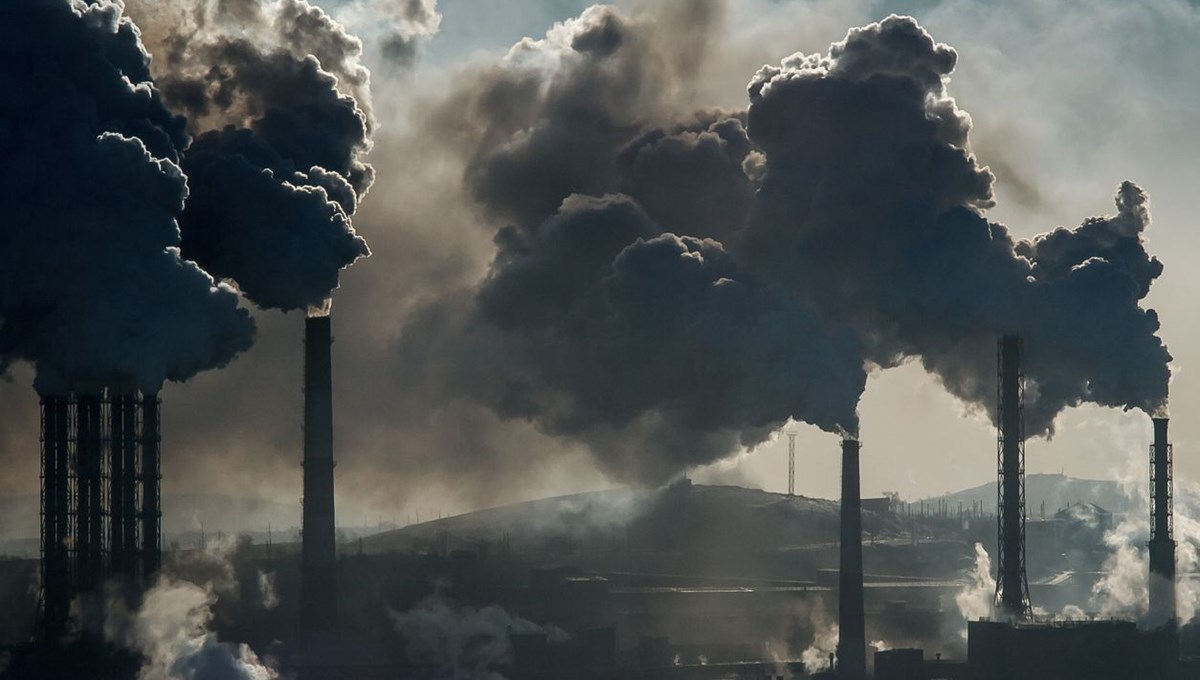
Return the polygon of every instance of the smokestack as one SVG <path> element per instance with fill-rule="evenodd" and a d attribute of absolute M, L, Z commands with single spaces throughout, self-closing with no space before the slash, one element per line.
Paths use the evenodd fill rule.
<path fill-rule="evenodd" d="M 838 599 L 839 603 L 839 638 L 837 646 L 838 672 L 841 680 L 864 680 L 866 676 L 866 653 L 861 528 L 860 473 L 859 458 L 860 442 L 848 435 L 842 442 L 842 479 L 840 517 L 841 525 Z"/>
<path fill-rule="evenodd" d="M 998 443 L 998 523 L 999 577 L 997 581 L 997 594 L 1004 615 L 1014 620 L 1028 619 L 1031 609 L 1025 567 L 1025 522 L 1023 380 L 1021 365 L 1022 339 L 1015 335 L 1005 335 L 1000 338 L 998 346 L 998 418 L 999 422 Z"/>
<path fill-rule="evenodd" d="M 1168 440 L 1168 429 L 1169 419 L 1165 417 L 1153 417 L 1154 440 L 1151 450 L 1151 537 L 1149 543 L 1149 607 L 1148 622 L 1152 628 L 1172 627 L 1176 625 L 1175 580 L 1175 543 L 1173 539 L 1172 474 L 1172 446 Z"/>
<path fill-rule="evenodd" d="M 41 400 L 42 434 L 42 486 L 41 607 L 41 628 L 46 640 L 57 641 L 64 632 L 70 604 L 67 541 L 69 529 L 68 487 L 69 481 L 69 419 L 68 398 L 64 396 L 43 396 Z"/>
<path fill-rule="evenodd" d="M 305 327 L 305 354 L 304 377 L 305 400 L 303 474 L 303 508 L 301 586 L 301 627 L 308 634 L 332 631 L 336 616 L 336 560 L 333 467 L 331 348 L 331 319 L 326 315 L 307 317 Z"/>
<path fill-rule="evenodd" d="M 142 544 L 141 549 L 143 582 L 148 585 L 161 566 L 161 502 L 160 495 L 161 473 L 160 448 L 161 438 L 159 416 L 160 403 L 157 393 L 143 394 L 141 399 L 142 421 L 141 441 L 142 445 L 142 468 L 141 472 L 142 504 L 140 515 L 142 523 Z"/>

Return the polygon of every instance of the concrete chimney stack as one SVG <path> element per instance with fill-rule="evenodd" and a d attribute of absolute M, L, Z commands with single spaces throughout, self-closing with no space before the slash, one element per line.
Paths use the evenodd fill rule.
<path fill-rule="evenodd" d="M 860 441 L 848 436 L 842 440 L 842 474 L 840 520 L 841 524 L 838 598 L 839 606 L 839 638 L 837 646 L 837 663 L 838 675 L 841 680 L 864 680 L 866 676 L 866 651 L 861 530 L 860 469 Z"/>
<path fill-rule="evenodd" d="M 332 631 L 336 618 L 336 553 L 333 470 L 334 466 L 333 445 L 331 353 L 332 338 L 330 316 L 310 316 L 306 319 L 304 381 L 305 388 L 301 589 L 301 627 L 305 634 L 324 633 Z"/>
<path fill-rule="evenodd" d="M 1148 622 L 1152 628 L 1161 628 L 1176 625 L 1175 576 L 1175 543 L 1173 539 L 1172 474 L 1172 447 L 1168 439 L 1168 418 L 1156 416 L 1153 420 L 1154 432 L 1154 442 L 1151 448 L 1151 537 L 1149 543 L 1149 605 Z"/>

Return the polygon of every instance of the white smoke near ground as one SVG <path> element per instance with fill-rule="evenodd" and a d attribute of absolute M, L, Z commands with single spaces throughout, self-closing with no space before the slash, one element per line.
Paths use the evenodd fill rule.
<path fill-rule="evenodd" d="M 1147 545 L 1150 533 L 1148 489 L 1149 483 L 1143 471 L 1145 442 L 1138 446 L 1128 446 L 1129 450 L 1138 452 L 1131 456 L 1123 474 L 1118 476 L 1125 494 L 1136 511 L 1128 515 L 1105 535 L 1104 542 L 1109 551 L 1102 568 L 1103 575 L 1093 586 L 1090 605 L 1100 617 L 1141 620 L 1149 611 L 1149 555 Z M 1173 536 L 1176 543 L 1176 615 L 1181 626 L 1190 623 L 1200 611 L 1200 583 L 1188 577 L 1200 568 L 1200 496 L 1200 485 L 1176 480 L 1173 520 Z"/>
<path fill-rule="evenodd" d="M 281 677 L 270 661 L 262 659 L 246 644 L 220 640 L 213 628 L 214 608 L 220 596 L 230 596 L 237 592 L 238 584 L 232 558 L 237 541 L 229 539 L 210 543 L 209 547 L 191 552 L 181 560 L 189 569 L 207 575 L 203 583 L 197 583 L 172 575 L 170 564 L 143 597 L 140 605 L 134 610 L 116 588 L 109 588 L 103 624 L 104 638 L 141 655 L 144 659 L 137 680 L 273 680 Z M 259 586 L 263 596 L 263 607 L 270 608 L 278 604 L 274 589 L 274 574 L 259 573 Z"/>
<path fill-rule="evenodd" d="M 259 590 L 262 596 L 261 603 L 264 609 L 271 610 L 279 605 L 280 599 L 276 587 L 276 573 L 272 571 L 268 572 L 260 570 L 258 573 L 258 580 Z"/>
<path fill-rule="evenodd" d="M 146 595 L 142 607 L 134 614 L 125 643 L 146 658 L 138 676 L 139 680 L 266 680 L 280 677 L 278 672 L 260 659 L 248 645 L 220 641 L 210 627 L 217 597 L 212 584 L 200 585 L 163 576 Z"/>
<path fill-rule="evenodd" d="M 829 618 L 823 608 L 814 608 L 811 613 L 811 618 L 814 634 L 812 642 L 801 654 L 801 660 L 806 671 L 810 674 L 831 669 L 831 656 L 835 654 L 839 637 L 839 626 Z"/>
<path fill-rule="evenodd" d="M 973 567 L 966 575 L 966 582 L 955 595 L 955 602 L 965 622 L 982 619 L 991 618 L 996 588 L 996 581 L 992 574 L 992 564 L 990 556 L 981 543 L 975 543 L 975 559 Z M 966 640 L 967 632 L 965 625 L 962 630 L 962 638 Z"/>
<path fill-rule="evenodd" d="M 1149 531 L 1147 516 L 1135 514 L 1127 517 L 1105 535 L 1104 541 L 1110 552 L 1103 564 L 1101 578 L 1093 585 L 1091 603 L 1094 609 L 1104 618 L 1141 619 L 1148 611 L 1148 553 L 1144 547 Z"/>
<path fill-rule="evenodd" d="M 1185 625 L 1193 621 L 1200 610 L 1200 582 L 1190 577 L 1200 570 L 1200 519 L 1200 485 L 1193 482 L 1182 482 L 1176 478 L 1175 484 L 1176 490 L 1174 509 L 1174 536 L 1176 543 L 1176 598 L 1177 616 L 1181 625 Z"/>
<path fill-rule="evenodd" d="M 552 627 L 544 628 L 535 623 L 512 615 L 502 608 L 494 605 L 478 609 L 453 607 L 438 594 L 413 609 L 403 612 L 388 612 L 395 630 L 404 638 L 408 662 L 432 665 L 442 674 L 438 676 L 460 680 L 504 680 L 498 669 L 512 661 L 511 634 L 545 634 L 550 641 L 563 641 L 567 636 L 563 631 Z"/>
<path fill-rule="evenodd" d="M 1111 427 L 1111 437 L 1119 449 L 1129 454 L 1121 467 L 1111 471 L 1111 477 L 1118 482 L 1131 507 L 1139 509 L 1126 515 L 1105 534 L 1104 543 L 1109 552 L 1101 568 L 1102 577 L 1093 585 L 1089 608 L 1102 618 L 1119 618 L 1137 620 L 1147 614 L 1149 593 L 1149 559 L 1146 545 L 1149 537 L 1149 513 L 1147 461 L 1148 451 L 1148 431 L 1144 423 Z"/>

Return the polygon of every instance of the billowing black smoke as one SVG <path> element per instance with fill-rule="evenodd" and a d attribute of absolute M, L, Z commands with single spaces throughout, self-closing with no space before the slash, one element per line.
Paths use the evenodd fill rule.
<path fill-rule="evenodd" d="M 165 380 L 182 381 L 201 371 L 223 365 L 252 344 L 255 326 L 231 289 L 216 285 L 208 274 L 180 256 L 177 218 L 189 190 L 177 160 L 187 140 L 183 120 L 168 112 L 150 80 L 147 55 L 131 22 L 121 18 L 120 4 L 55 0 L 11 0 L 0 5 L 0 126 L 0 200 L 5 214 L 0 230 L 0 369 L 18 358 L 36 363 L 38 388 L 46 394 L 115 384 L 155 392 Z"/>
<path fill-rule="evenodd" d="M 884 367 L 915 356 L 957 396 L 982 408 L 994 409 L 995 335 L 1016 332 L 1026 338 L 1027 432 L 1037 434 L 1052 432 L 1054 418 L 1063 408 L 1085 402 L 1155 411 L 1166 398 L 1170 356 L 1157 336 L 1157 316 L 1138 304 L 1163 268 L 1145 252 L 1141 236 L 1149 222 L 1145 193 L 1128 182 L 1118 190 L 1118 216 L 1090 219 L 1074 231 L 1061 229 L 1030 242 L 1014 242 L 1004 226 L 986 220 L 981 212 L 992 204 L 992 176 L 968 151 L 969 116 L 958 108 L 944 87 L 958 57 L 950 47 L 937 43 L 911 18 L 895 17 L 851 32 L 826 55 L 796 56 L 760 71 L 750 84 L 749 134 L 766 156 L 766 173 L 737 253 L 788 286 L 826 317 L 858 328 L 870 359 Z"/>
<path fill-rule="evenodd" d="M 1027 339 L 1028 432 L 1048 434 L 1063 407 L 1084 402 L 1155 410 L 1165 398 L 1169 356 L 1158 337 L 1155 314 L 1138 306 L 1162 266 L 1146 254 L 1141 236 L 1148 224 L 1144 193 L 1131 184 L 1121 186 L 1117 214 L 1023 243 L 982 215 L 992 204 L 992 175 L 968 150 L 969 119 L 944 90 L 957 53 L 933 40 L 914 20 L 897 16 L 852 32 L 825 55 L 795 55 L 754 75 L 747 111 L 680 113 L 672 108 L 682 66 L 656 37 L 655 25 L 595 6 L 537 41 L 523 40 L 498 66 L 476 73 L 447 98 L 437 127 L 467 161 L 465 183 L 488 216 L 513 223 L 498 230 L 492 270 L 473 292 L 433 304 L 411 324 L 400 344 L 404 380 L 422 394 L 443 390 L 485 404 L 504 417 L 529 419 L 545 432 L 586 442 L 609 471 L 627 479 L 655 480 L 761 441 L 791 417 L 832 431 L 856 429 L 855 409 L 869 366 L 889 367 L 914 357 L 968 404 L 991 411 L 995 393 L 995 336 L 1021 332 Z"/>
<path fill-rule="evenodd" d="M 262 308 L 289 310 L 320 306 L 338 285 L 339 271 L 369 253 L 365 241 L 355 233 L 350 218 L 373 181 L 373 168 L 362 159 L 370 149 L 369 75 L 359 63 L 361 44 L 321 10 L 301 0 L 210 3 L 180 3 L 188 9 L 181 24 L 169 23 L 179 17 L 137 4 L 131 9 L 162 50 L 164 59 L 155 62 L 155 75 L 169 107 L 187 116 L 194 139 L 181 158 L 192 191 L 181 219 L 182 252 L 219 278 L 234 280 L 246 297 Z"/>

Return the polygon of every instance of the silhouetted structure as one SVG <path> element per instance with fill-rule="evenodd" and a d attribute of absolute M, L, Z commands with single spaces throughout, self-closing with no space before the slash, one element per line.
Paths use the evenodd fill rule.
<path fill-rule="evenodd" d="M 319 633 L 333 630 L 336 619 L 336 557 L 333 471 L 331 349 L 332 338 L 330 316 L 308 316 L 305 326 L 305 357 L 304 374 L 305 404 L 304 427 L 302 548 L 301 581 L 301 624 L 304 633 Z"/>
<path fill-rule="evenodd" d="M 842 463 L 840 553 L 838 588 L 839 618 L 839 638 L 837 646 L 837 667 L 841 680 L 863 680 L 866 676 L 866 648 L 863 580 L 863 560 L 861 534 L 860 469 L 859 460 L 860 442 L 847 436 L 842 442 Z"/>
<path fill-rule="evenodd" d="M 143 583 L 148 583 L 161 566 L 161 456 L 160 401 L 157 393 L 141 395 L 141 411 L 142 425 L 140 438 L 142 447 L 140 482 L 143 494 L 140 515 L 142 526 L 141 547 Z"/>
<path fill-rule="evenodd" d="M 1030 601 L 1025 568 L 1025 520 L 1023 386 L 1023 375 L 1021 365 L 1022 339 L 1014 334 L 1000 337 L 998 346 L 998 560 L 997 597 L 1004 615 L 1015 620 L 1026 620 L 1030 613 Z"/>
<path fill-rule="evenodd" d="M 795 496 L 795 491 L 794 479 L 795 477 L 795 450 L 796 432 L 787 432 L 789 442 L 788 457 L 788 483 L 787 492 L 788 496 Z"/>
<path fill-rule="evenodd" d="M 1148 622 L 1151 628 L 1174 627 L 1176 623 L 1175 580 L 1175 543 L 1173 539 L 1172 487 L 1172 447 L 1168 439 L 1168 419 L 1164 417 L 1153 418 L 1154 441 L 1151 447 L 1151 538 L 1149 542 L 1149 607 Z"/>
<path fill-rule="evenodd" d="M 57 640 L 64 630 L 71 601 L 76 594 L 94 591 L 108 576 L 119 575 L 135 582 L 149 580 L 161 562 L 159 528 L 159 439 L 157 395 L 140 395 L 134 390 L 98 389 L 84 393 L 42 396 L 41 591 L 40 597 L 42 632 L 48 639 Z M 140 536 L 138 518 L 142 520 Z"/>

